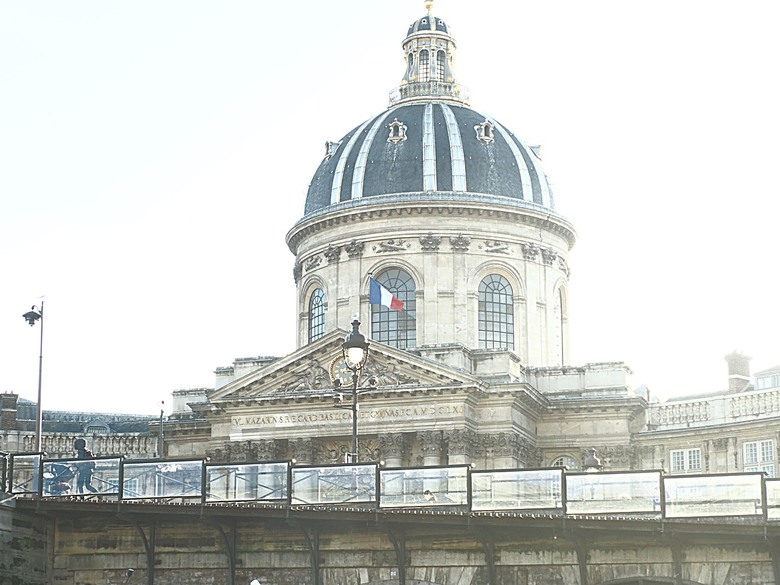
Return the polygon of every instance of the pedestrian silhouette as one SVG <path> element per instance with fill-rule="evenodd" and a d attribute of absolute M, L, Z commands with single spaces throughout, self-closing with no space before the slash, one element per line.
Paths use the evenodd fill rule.
<path fill-rule="evenodd" d="M 76 450 L 78 459 L 83 459 L 87 461 L 75 463 L 78 472 L 77 483 L 77 493 L 84 493 L 85 489 L 92 493 L 97 493 L 98 491 L 91 483 L 95 465 L 94 459 L 95 455 L 91 450 L 86 447 L 86 443 L 84 439 L 76 439 L 74 446 Z"/>

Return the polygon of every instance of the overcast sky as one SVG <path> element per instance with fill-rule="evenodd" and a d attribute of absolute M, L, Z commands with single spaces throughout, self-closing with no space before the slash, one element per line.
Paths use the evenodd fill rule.
<path fill-rule="evenodd" d="M 295 348 L 293 259 L 284 236 L 302 214 L 307 186 L 325 151 L 323 146 L 384 109 L 404 70 L 400 45 L 411 22 L 425 14 L 422 0 L 300 0 L 296 2 L 165 0 L 0 2 L 0 390 L 36 399 L 39 329 L 27 327 L 21 315 L 45 296 L 43 408 L 154 414 L 175 389 L 214 386 L 214 369 L 240 357 L 287 354 Z M 433 12 L 448 23 L 458 43 L 456 74 L 471 89 L 472 105 L 496 118 L 530 144 L 542 144 L 545 168 L 555 186 L 557 210 L 576 225 L 578 241 L 570 257 L 571 364 L 624 360 L 634 372 L 634 385 L 645 384 L 660 398 L 721 390 L 727 386 L 724 356 L 736 348 L 753 357 L 753 372 L 780 364 L 778 239 L 780 124 L 777 58 L 780 52 L 776 1 L 600 1 L 436 0 Z"/>

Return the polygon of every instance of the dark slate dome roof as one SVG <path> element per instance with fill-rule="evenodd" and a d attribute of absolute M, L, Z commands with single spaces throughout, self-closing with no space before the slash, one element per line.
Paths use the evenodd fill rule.
<path fill-rule="evenodd" d="M 427 32 L 436 31 L 444 33 L 448 33 L 447 27 L 442 19 L 429 15 L 427 15 L 419 19 L 411 24 L 408 30 L 407 36 L 410 36 L 418 32 Z"/>
<path fill-rule="evenodd" d="M 451 101 L 434 99 L 398 104 L 355 128 L 339 141 L 326 143 L 326 155 L 315 174 L 309 187 L 304 215 L 326 211 L 332 205 L 358 200 L 391 195 L 416 194 L 423 201 L 436 194 L 457 200 L 483 199 L 486 195 L 501 198 L 503 202 L 554 210 L 553 193 L 535 152 L 497 121 L 463 104 Z"/>
<path fill-rule="evenodd" d="M 400 84 L 390 95 L 390 107 L 382 113 L 358 126 L 337 142 L 326 142 L 326 154 L 310 184 L 305 205 L 305 218 L 327 212 L 335 206 L 369 205 L 388 201 L 388 197 L 404 202 L 440 200 L 457 201 L 491 201 L 554 212 L 553 195 L 537 154 L 497 121 L 471 108 L 468 103 L 467 91 L 456 79 L 453 69 L 453 59 L 456 43 L 444 21 L 432 14 L 433 0 L 425 0 L 427 14 L 412 23 L 402 44 L 406 69 Z"/>

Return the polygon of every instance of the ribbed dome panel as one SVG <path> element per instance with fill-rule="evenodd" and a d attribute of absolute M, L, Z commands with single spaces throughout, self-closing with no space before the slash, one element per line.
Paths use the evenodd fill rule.
<path fill-rule="evenodd" d="M 468 107 L 441 101 L 427 100 L 392 107 L 354 129 L 337 143 L 331 143 L 330 153 L 321 163 L 313 178 L 308 192 L 305 209 L 306 214 L 323 211 L 332 205 L 353 200 L 404 193 L 419 193 L 422 201 L 429 192 L 446 192 L 453 198 L 468 200 L 471 194 L 496 196 L 553 209 L 552 191 L 536 154 L 497 121 Z"/>

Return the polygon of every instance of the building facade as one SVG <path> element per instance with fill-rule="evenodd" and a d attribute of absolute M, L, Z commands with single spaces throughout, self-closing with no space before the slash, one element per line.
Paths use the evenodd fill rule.
<path fill-rule="evenodd" d="M 477 470 L 552 468 L 580 471 L 593 448 L 606 471 L 661 471 L 667 475 L 761 472 L 772 478 L 780 471 L 780 366 L 751 375 L 747 356 L 730 353 L 723 390 L 659 403 L 632 381 L 629 365 L 619 362 L 572 365 L 569 359 L 569 253 L 576 241 L 575 228 L 559 212 L 537 148 L 528 145 L 496 119 L 470 105 L 467 91 L 454 74 L 455 41 L 448 23 L 434 14 L 429 0 L 427 13 L 411 24 L 402 43 L 404 74 L 386 109 L 330 142 L 308 188 L 303 215 L 287 234 L 297 292 L 297 349 L 287 356 L 242 358 L 216 370 L 215 388 L 175 391 L 173 413 L 163 422 L 154 418 L 75 413 L 44 413 L 43 446 L 48 458 L 71 457 L 74 438 L 86 438 L 90 448 L 105 457 L 184 459 L 207 458 L 213 463 L 295 461 L 297 465 L 344 464 L 357 435 L 357 460 L 386 468 L 464 466 Z M 264 583 L 403 583 L 449 585 L 488 583 L 760 584 L 777 582 L 778 544 L 745 528 L 744 540 L 729 540 L 734 526 L 686 527 L 685 538 L 665 536 L 657 523 L 632 524 L 616 518 L 583 521 L 574 531 L 556 518 L 524 519 L 522 525 L 453 523 L 450 527 L 427 515 L 424 522 L 375 527 L 363 516 L 302 515 L 292 522 L 289 509 L 251 514 L 241 509 L 218 517 L 137 507 L 133 513 L 77 501 L 72 509 L 51 509 L 43 521 L 40 562 L 46 565 L 30 583 L 95 583 L 122 578 L 110 565 L 146 566 L 147 583 L 219 582 L 226 557 L 231 583 L 259 576 Z M 35 408 L 12 394 L 2 394 L 0 450 L 18 453 L 32 451 Z M 355 320 L 370 340 L 369 357 L 355 384 L 341 352 L 344 339 Z M 404 303 L 400 311 L 370 301 L 371 278 Z"/>

